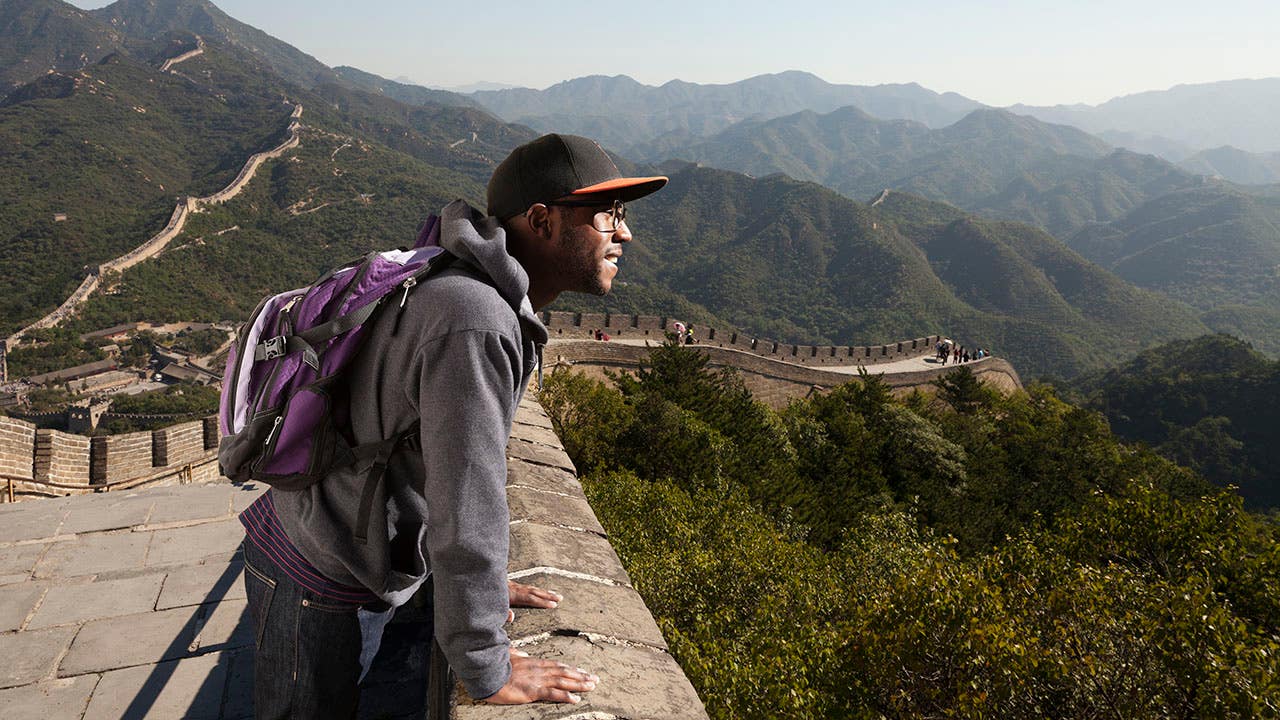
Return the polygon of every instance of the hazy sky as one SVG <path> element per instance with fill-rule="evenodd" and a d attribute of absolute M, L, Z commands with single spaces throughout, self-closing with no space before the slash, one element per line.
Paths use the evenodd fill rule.
<path fill-rule="evenodd" d="M 329 65 L 351 65 L 389 77 L 406 76 L 420 83 L 446 86 L 491 81 L 541 88 L 563 80 L 593 74 L 624 74 L 654 86 L 675 78 L 704 84 L 732 82 L 756 75 L 798 68 L 837 83 L 870 84 L 914 81 L 936 91 L 954 91 L 991 105 L 1101 102 L 1118 95 L 1215 80 L 1280 76 L 1280 0 L 1054 0 L 789 1 L 700 2 L 669 0 L 623 3 L 486 0 L 471 2 L 392 0 L 354 3 L 335 0 L 216 0 L 216 4 L 232 16 L 299 47 Z M 102 7 L 105 0 L 74 0 L 82 8 Z"/>

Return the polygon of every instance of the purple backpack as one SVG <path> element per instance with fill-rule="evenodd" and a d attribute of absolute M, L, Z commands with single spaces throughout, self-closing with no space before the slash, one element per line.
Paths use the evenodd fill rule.
<path fill-rule="evenodd" d="M 341 393 L 330 392 L 361 347 L 373 318 L 389 304 L 398 314 L 414 286 L 448 266 L 454 258 L 439 246 L 439 218 L 433 215 L 426 222 L 413 249 L 373 253 L 326 273 L 311 285 L 264 298 L 241 329 L 227 359 L 220 404 L 221 440 L 218 457 L 222 474 L 235 481 L 258 480 L 282 490 L 300 490 L 322 480 L 331 469 L 372 458 L 362 504 L 370 503 L 390 456 L 401 443 L 416 437 L 416 425 L 377 443 L 353 446 L 349 440 L 349 412 Z M 362 507 L 362 519 L 369 509 Z"/>

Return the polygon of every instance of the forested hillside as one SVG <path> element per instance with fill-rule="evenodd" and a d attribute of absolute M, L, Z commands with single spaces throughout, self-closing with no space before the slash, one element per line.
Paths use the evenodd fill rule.
<path fill-rule="evenodd" d="M 1256 507 L 1272 509 L 1280 507 L 1280 388 L 1280 361 L 1268 360 L 1245 343 L 1229 336 L 1216 335 L 1185 342 L 1169 343 L 1147 351 L 1118 368 L 1082 378 L 1077 384 L 1090 406 L 1104 413 L 1117 436 L 1146 443 L 1163 455 L 1197 471 L 1219 486 L 1238 485 L 1241 494 Z"/>
<path fill-rule="evenodd" d="M 715 718 L 947 717 L 1064 718 L 1264 717 L 1276 712 L 1280 611 L 1273 585 L 1280 568 L 1276 525 L 1244 511 L 1235 495 L 1213 491 L 1192 472 L 1114 438 L 1101 414 L 1064 403 L 1046 386 L 1003 397 L 986 390 L 963 368 L 939 383 L 937 395 L 896 399 L 872 376 L 774 412 L 752 400 L 733 371 L 712 372 L 698 353 L 668 346 L 655 350 L 638 379 L 621 378 L 617 390 L 568 372 L 553 374 L 540 397 L 583 478 L 589 499 L 679 661 Z"/>

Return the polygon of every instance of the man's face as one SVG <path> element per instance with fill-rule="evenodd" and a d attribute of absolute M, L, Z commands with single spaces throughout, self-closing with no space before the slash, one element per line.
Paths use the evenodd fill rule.
<path fill-rule="evenodd" d="M 599 207 L 559 207 L 562 219 L 561 229 L 556 239 L 554 250 L 559 259 L 561 273 L 565 290 L 600 295 L 606 294 L 611 290 L 612 282 L 618 271 L 618 262 L 622 255 L 622 244 L 631 240 L 631 233 L 624 221 L 614 232 L 603 232 L 595 227 L 593 220 L 597 213 L 608 211 L 610 204 L 603 204 Z"/>

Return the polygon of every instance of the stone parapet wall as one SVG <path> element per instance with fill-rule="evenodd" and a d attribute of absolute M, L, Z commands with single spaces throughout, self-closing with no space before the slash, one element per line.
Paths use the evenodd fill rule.
<path fill-rule="evenodd" d="M 47 429 L 39 429 L 32 423 L 0 416 L 0 499 L 8 501 L 8 481 L 12 478 L 15 499 L 79 494 L 104 490 L 103 486 L 124 483 L 124 487 L 211 482 L 219 480 L 217 449 L 219 438 L 218 417 L 213 416 L 153 431 L 121 435 L 90 437 Z M 52 483 L 74 487 L 51 487 L 42 483 Z"/>
<path fill-rule="evenodd" d="M 91 482 L 90 439 L 86 437 L 47 429 L 40 429 L 35 432 L 34 461 L 34 480 L 69 485 L 83 486 L 87 489 Z"/>
<path fill-rule="evenodd" d="M 693 347 L 709 355 L 711 367 L 730 367 L 739 370 L 746 386 L 756 399 L 776 408 L 785 406 L 790 400 L 805 397 L 816 391 L 823 391 L 856 379 L 856 375 L 796 364 L 735 349 L 701 344 Z M 634 371 L 648 358 L 649 348 L 645 346 L 583 340 L 557 342 L 545 349 L 544 358 L 548 371 L 571 368 L 600 379 L 606 379 L 604 369 Z M 964 364 L 983 382 L 1006 391 L 1014 390 L 1022 386 L 1016 371 L 1008 362 L 1000 358 L 988 358 Z M 939 365 L 936 369 L 886 374 L 883 380 L 899 393 L 906 393 L 917 388 L 930 389 L 934 380 L 956 369 L 956 365 Z M 872 366 L 867 370 L 874 374 L 876 369 Z"/>
<path fill-rule="evenodd" d="M 136 432 L 127 434 L 92 437 L 91 464 L 90 474 L 94 484 L 105 484 L 109 482 L 122 482 L 150 474 L 154 466 L 152 459 L 153 447 L 153 437 L 151 432 Z"/>
<path fill-rule="evenodd" d="M 152 453 L 151 464 L 155 467 L 184 464 L 195 461 L 205 454 L 205 428 L 202 420 L 175 425 L 152 432 Z"/>
<path fill-rule="evenodd" d="M 0 475 L 17 478 L 30 479 L 34 478 L 34 452 L 36 437 L 36 426 L 28 422 L 6 417 L 0 417 Z"/>
<path fill-rule="evenodd" d="M 203 443 L 206 450 L 217 449 L 221 439 L 220 423 L 218 416 L 210 416 L 202 419 L 203 429 Z"/>
<path fill-rule="evenodd" d="M 800 365 L 872 365 L 931 355 L 942 336 L 935 335 L 873 346 L 817 346 L 790 344 L 762 338 L 733 329 L 694 327 L 698 345 L 735 349 Z M 666 332 L 672 331 L 676 319 L 663 316 L 547 311 L 542 313 L 542 319 L 553 339 L 593 338 L 594 329 L 603 329 L 614 339 L 638 339 L 663 340 Z"/>
<path fill-rule="evenodd" d="M 704 720 L 708 717 L 700 698 L 671 654 L 658 626 L 637 591 L 587 501 L 575 471 L 546 414 L 530 393 L 518 410 L 508 449 L 507 497 L 511 521 L 508 573 L 509 578 L 559 592 L 564 598 L 553 610 L 517 609 L 507 632 L 513 644 L 533 657 L 552 659 L 591 671 L 602 678 L 596 689 L 582 694 L 580 704 L 542 704 L 508 707 L 476 703 L 457 685 L 450 717 L 454 720 L 649 718 Z"/>

